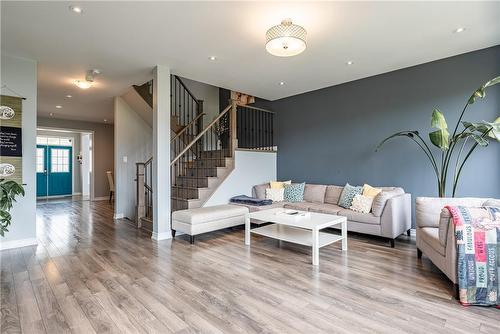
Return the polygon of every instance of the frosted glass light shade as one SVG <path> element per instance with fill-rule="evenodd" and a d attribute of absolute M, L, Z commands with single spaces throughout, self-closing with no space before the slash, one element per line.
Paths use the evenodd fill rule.
<path fill-rule="evenodd" d="M 297 55 L 303 52 L 306 48 L 306 30 L 301 26 L 293 24 L 291 20 L 287 19 L 282 21 L 280 25 L 273 26 L 266 32 L 266 49 L 270 54 L 281 57 L 288 57 Z"/>

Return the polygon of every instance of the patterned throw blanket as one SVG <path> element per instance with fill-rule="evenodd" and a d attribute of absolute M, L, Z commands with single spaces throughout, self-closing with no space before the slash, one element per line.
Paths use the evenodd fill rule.
<path fill-rule="evenodd" d="M 465 305 L 495 306 L 500 309 L 500 207 L 480 207 L 446 206 L 452 217 L 455 228 L 455 234 L 457 246 L 457 267 L 460 302 Z"/>

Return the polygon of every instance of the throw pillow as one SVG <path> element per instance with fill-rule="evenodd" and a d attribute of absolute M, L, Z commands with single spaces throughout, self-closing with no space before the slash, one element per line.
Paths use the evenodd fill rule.
<path fill-rule="evenodd" d="M 374 198 L 372 197 L 371 197 L 358 194 L 354 196 L 350 209 L 357 212 L 364 213 L 369 213 L 371 209 L 372 203 Z"/>
<path fill-rule="evenodd" d="M 362 189 L 364 189 L 360 186 L 353 186 L 347 183 L 346 184 L 342 192 L 339 200 L 338 205 L 344 208 L 349 208 L 352 204 L 353 199 L 355 195 L 360 194 L 362 193 Z"/>
<path fill-rule="evenodd" d="M 401 188 L 391 188 L 393 189 L 384 190 L 379 193 L 374 199 L 373 203 L 372 204 L 372 212 L 375 216 L 380 217 L 385 207 L 386 203 L 390 198 L 404 194 L 404 190 Z"/>
<path fill-rule="evenodd" d="M 382 189 L 373 187 L 367 184 L 364 184 L 363 188 L 363 192 L 362 195 L 374 198 L 376 196 L 382 191 Z"/>
<path fill-rule="evenodd" d="M 281 181 L 283 182 L 275 181 L 271 181 L 270 183 L 270 187 L 273 189 L 279 189 L 284 188 L 285 185 L 289 185 L 291 184 L 291 180 L 287 181 Z"/>
<path fill-rule="evenodd" d="M 278 189 L 267 188 L 266 191 L 266 199 L 269 199 L 273 201 L 274 202 L 282 202 L 284 199 L 284 188 Z"/>
<path fill-rule="evenodd" d="M 284 200 L 288 202 L 301 202 L 303 201 L 303 197 L 305 185 L 305 183 L 298 183 L 300 184 L 295 184 L 285 185 L 284 192 Z"/>

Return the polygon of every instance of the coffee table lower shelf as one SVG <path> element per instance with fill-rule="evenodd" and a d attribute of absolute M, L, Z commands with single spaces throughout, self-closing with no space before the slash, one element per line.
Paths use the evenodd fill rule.
<path fill-rule="evenodd" d="M 278 224 L 272 224 L 256 228 L 250 230 L 251 233 L 260 235 L 280 240 L 303 245 L 308 246 L 313 246 L 312 234 L 310 230 Z M 332 243 L 339 241 L 344 238 L 340 235 L 333 234 L 319 231 L 319 247 L 323 247 Z"/>

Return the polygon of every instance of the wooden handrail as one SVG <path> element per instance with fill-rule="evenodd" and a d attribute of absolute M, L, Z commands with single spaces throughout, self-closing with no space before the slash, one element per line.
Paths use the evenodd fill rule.
<path fill-rule="evenodd" d="M 176 134 L 171 140 L 171 142 L 173 141 L 186 131 L 188 127 L 192 125 L 195 122 L 201 117 L 205 115 L 205 113 L 201 113 L 195 117 L 192 121 Z"/>
<path fill-rule="evenodd" d="M 153 157 L 149 158 L 148 160 L 144 162 L 137 162 L 136 165 L 146 165 L 150 163 L 153 159 Z"/>
<path fill-rule="evenodd" d="M 232 105 L 228 105 L 209 125 L 192 140 L 191 143 L 186 146 L 171 162 L 171 166 L 185 153 L 211 128 L 214 124 L 232 108 Z"/>
<path fill-rule="evenodd" d="M 257 110 L 273 114 L 275 114 L 275 112 L 270 110 L 260 108 L 248 105 L 243 105 L 239 104 L 236 106 L 240 107 L 245 108 L 256 110 Z"/>

